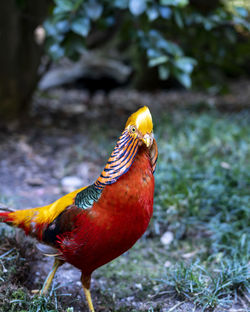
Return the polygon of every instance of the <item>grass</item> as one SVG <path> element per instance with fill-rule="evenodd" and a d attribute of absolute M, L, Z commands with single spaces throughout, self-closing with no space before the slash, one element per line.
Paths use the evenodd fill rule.
<path fill-rule="evenodd" d="M 164 118 L 157 130 L 160 149 L 158 172 L 156 176 L 156 208 L 154 230 L 158 232 L 168 229 L 174 233 L 175 239 L 173 246 L 179 250 L 179 254 L 194 251 L 195 259 L 199 258 L 199 263 L 190 261 L 186 263 L 182 260 L 176 259 L 177 264 L 166 271 L 166 278 L 162 280 L 163 285 L 172 288 L 177 294 L 188 298 L 204 309 L 211 307 L 229 305 L 240 296 L 247 293 L 249 286 L 249 272 L 246 271 L 249 260 L 250 180 L 250 147 L 249 114 L 245 112 L 232 115 L 222 114 L 215 112 L 205 112 L 198 115 L 187 111 Z"/>
<path fill-rule="evenodd" d="M 197 113 L 187 109 L 176 111 L 156 117 L 155 131 L 159 148 L 159 157 L 156 178 L 155 208 L 154 217 L 146 236 L 130 251 L 124 256 L 96 271 L 95 276 L 99 282 L 99 289 L 96 293 L 100 301 L 110 307 L 113 311 L 140 311 L 126 301 L 124 305 L 123 298 L 133 298 L 131 302 L 144 302 L 146 307 L 139 310 L 155 312 L 163 308 L 169 296 L 185 302 L 191 302 L 205 312 L 217 308 L 228 310 L 232 304 L 238 302 L 243 308 L 247 306 L 247 294 L 249 287 L 249 274 L 248 269 L 249 257 L 250 169 L 250 114 L 246 112 L 228 114 L 210 110 Z M 8 311 L 68 311 L 61 306 L 57 297 L 60 292 L 54 289 L 48 298 L 34 296 L 25 288 L 22 275 L 25 262 L 24 258 L 28 259 L 30 255 L 22 254 L 22 248 L 13 242 L 13 236 L 2 233 L 1 238 L 0 275 L 2 294 L 0 298 L 0 310 Z M 160 238 L 165 231 L 173 232 L 175 239 L 165 248 L 160 242 Z M 104 132 L 98 139 L 106 136 Z M 156 304 L 152 298 L 158 298 Z M 174 300 L 169 306 L 173 308 Z"/>
<path fill-rule="evenodd" d="M 247 264 L 241 264 L 237 261 L 232 261 L 224 260 L 218 268 L 212 272 L 197 262 L 187 265 L 182 262 L 167 270 L 166 279 L 162 279 L 161 281 L 166 287 L 166 285 L 173 289 L 180 297 L 191 301 L 196 305 L 202 307 L 202 311 L 204 311 L 208 308 L 213 308 L 217 306 L 220 306 L 224 308 L 230 308 L 234 301 L 237 301 L 237 296 L 244 294 L 248 290 L 247 281 L 249 277 L 247 270 Z"/>
<path fill-rule="evenodd" d="M 25 286 L 27 278 L 29 274 L 29 263 L 27 263 L 27 259 L 30 261 L 34 260 L 35 256 L 33 249 L 34 249 L 34 245 L 32 241 L 28 239 L 22 239 L 21 242 L 16 240 L 12 230 L 9 231 L 4 228 L 1 232 L 1 237 L 0 242 L 1 246 L 0 267 L 0 310 L 14 312 L 18 311 L 23 312 L 56 312 L 60 306 L 58 303 L 56 289 L 53 287 L 51 291 L 47 297 L 36 295 L 32 295 Z"/>

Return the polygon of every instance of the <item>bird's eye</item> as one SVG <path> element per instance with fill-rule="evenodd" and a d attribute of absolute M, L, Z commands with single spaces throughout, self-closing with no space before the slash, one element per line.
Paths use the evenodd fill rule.
<path fill-rule="evenodd" d="M 133 125 L 130 130 L 131 130 L 132 133 L 135 133 L 136 131 L 136 129 Z"/>

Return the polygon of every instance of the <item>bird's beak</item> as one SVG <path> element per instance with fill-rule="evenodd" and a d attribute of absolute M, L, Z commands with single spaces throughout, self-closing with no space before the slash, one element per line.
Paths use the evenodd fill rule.
<path fill-rule="evenodd" d="M 146 134 L 144 135 L 142 140 L 147 147 L 148 148 L 150 148 L 152 146 L 153 142 L 153 137 L 154 139 L 153 133 L 149 133 L 151 134 Z"/>

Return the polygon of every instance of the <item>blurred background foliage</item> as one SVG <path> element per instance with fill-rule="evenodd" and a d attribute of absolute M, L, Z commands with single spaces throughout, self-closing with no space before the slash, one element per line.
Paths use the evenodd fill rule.
<path fill-rule="evenodd" d="M 214 93 L 221 93 L 227 91 L 227 79 L 249 74 L 250 59 L 249 46 L 250 33 L 249 14 L 249 2 L 237 0 L 226 1 L 220 0 L 116 0 L 47 0 L 40 3 L 38 9 L 31 0 L 12 0 L 8 2 L 1 2 L 0 9 L 1 28 L 4 34 L 1 39 L 2 45 L 6 47 L 1 53 L 0 58 L 2 73 L 0 77 L 0 116 L 6 119 L 16 118 L 20 115 L 27 116 L 30 101 L 40 76 L 49 68 L 50 62 L 41 68 L 41 56 L 48 54 L 52 61 L 57 61 L 66 56 L 72 59 L 76 60 L 87 51 L 94 51 L 101 55 L 107 55 L 131 67 L 132 75 L 127 83 L 131 86 L 140 89 L 167 89 L 175 87 L 196 88 L 202 88 Z M 45 51 L 43 38 L 37 38 L 37 31 L 42 24 L 45 30 Z"/>
<path fill-rule="evenodd" d="M 132 68 L 137 68 L 138 72 L 145 71 L 145 64 L 150 68 L 157 68 L 160 80 L 166 80 L 170 77 L 176 78 L 185 88 L 190 88 L 192 83 L 191 75 L 194 70 L 193 81 L 195 86 L 208 88 L 217 87 L 219 92 L 224 85 L 223 81 L 226 76 L 232 77 L 246 72 L 245 64 L 249 59 L 249 33 L 250 27 L 248 10 L 242 6 L 234 7 L 232 0 L 230 4 L 220 1 L 172 0 L 123 0 L 105 1 L 91 0 L 87 1 L 79 0 L 72 1 L 66 0 L 55 0 L 55 6 L 51 12 L 51 16 L 44 24 L 47 35 L 46 47 L 54 60 L 66 55 L 74 59 L 80 56 L 85 49 L 111 44 L 126 61 L 132 64 Z M 98 31 L 102 31 L 102 36 L 97 35 Z M 138 85 L 144 85 L 141 81 Z M 144 87 L 148 87 L 147 83 Z"/>

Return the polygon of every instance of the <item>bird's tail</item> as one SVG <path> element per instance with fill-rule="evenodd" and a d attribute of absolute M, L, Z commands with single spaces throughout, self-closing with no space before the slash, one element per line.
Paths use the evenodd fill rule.
<path fill-rule="evenodd" d="M 26 234 L 30 234 L 31 226 L 30 228 L 30 223 L 32 218 L 36 212 L 37 212 L 38 208 L 27 209 L 23 210 L 16 210 L 16 211 L 10 208 L 6 207 L 2 204 L 0 202 L 0 222 L 7 223 L 8 225 L 18 227 L 24 230 Z"/>
<path fill-rule="evenodd" d="M 0 222 L 6 222 L 6 220 L 8 217 L 9 212 L 0 212 Z"/>
<path fill-rule="evenodd" d="M 5 206 L 4 204 L 0 203 L 0 222 L 7 222 L 8 217 L 9 213 L 14 212 L 14 210 L 10 208 Z"/>

